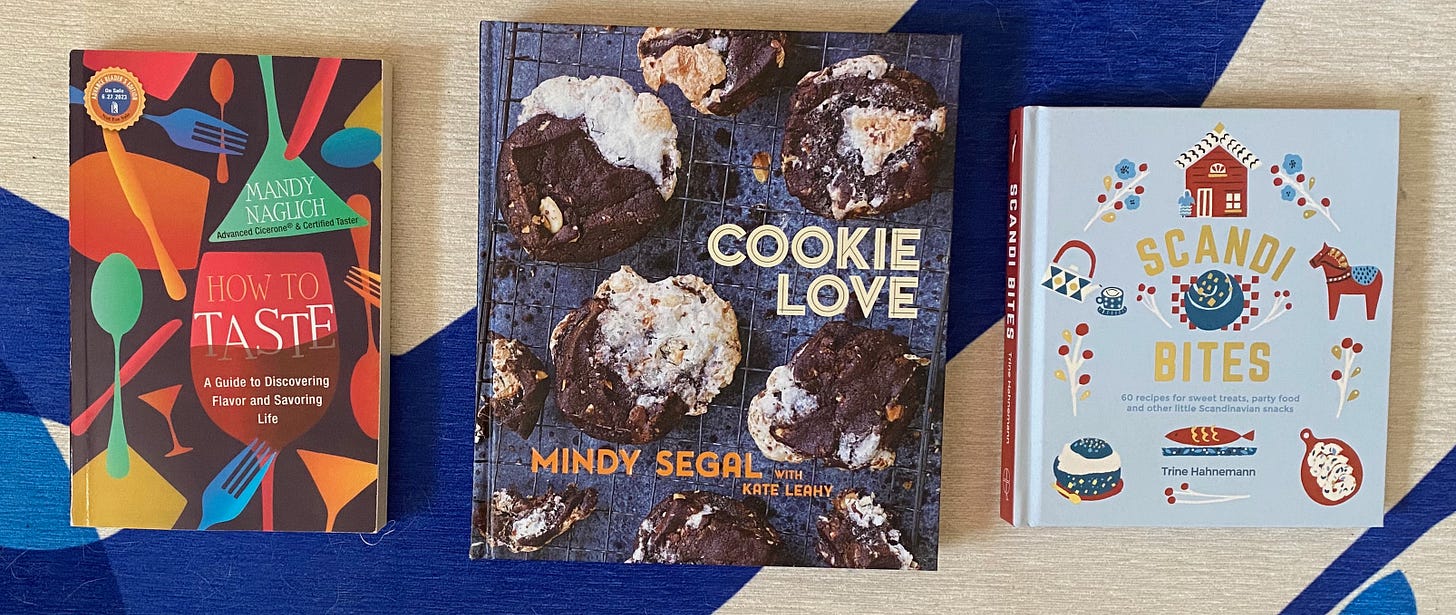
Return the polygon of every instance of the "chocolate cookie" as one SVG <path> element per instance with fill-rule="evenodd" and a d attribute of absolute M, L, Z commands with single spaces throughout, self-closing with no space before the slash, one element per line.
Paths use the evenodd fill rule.
<path fill-rule="evenodd" d="M 895 461 L 894 450 L 922 402 L 925 390 L 927 359 L 911 354 L 907 339 L 888 331 L 864 328 L 839 321 L 826 323 L 797 350 L 788 365 L 777 367 L 770 373 L 766 388 L 753 399 L 748 410 L 748 430 L 762 452 L 770 459 L 794 463 L 813 458 L 835 467 L 885 469 Z"/>
<path fill-rule="evenodd" d="M 900 541 L 900 532 L 893 527 L 894 516 L 874 501 L 874 495 L 858 489 L 851 489 L 841 493 L 833 499 L 833 509 L 817 520 L 818 535 L 817 550 L 822 560 L 831 567 L 849 568 L 920 569 L 911 554 Z"/>
<path fill-rule="evenodd" d="M 803 77 L 791 97 L 782 148 L 782 164 L 787 188 L 809 212 L 838 220 L 891 213 L 930 197 L 946 125 L 946 111 L 933 87 L 914 73 L 891 65 L 875 54 L 845 60 Z"/>
<path fill-rule="evenodd" d="M 492 420 L 528 439 L 536 425 L 549 390 L 548 375 L 545 364 L 526 346 L 518 341 L 501 336 L 492 331 L 487 334 L 490 347 L 491 381 L 490 394 L 477 413 L 477 441 L 488 433 L 488 421 Z"/>
<path fill-rule="evenodd" d="M 674 192 L 680 155 L 676 145 L 677 129 L 665 104 L 652 94 L 634 92 L 628 83 L 616 77 L 595 76 L 584 79 L 562 76 L 542 82 L 523 100 L 518 126 L 503 142 L 499 156 L 497 206 L 511 233 L 534 258 L 556 262 L 590 262 L 621 251 L 645 236 L 666 212 L 666 201 Z"/>
<path fill-rule="evenodd" d="M 596 509 L 598 493 L 594 488 L 580 489 L 572 483 L 559 493 L 549 487 L 544 494 L 531 497 L 522 495 L 512 487 L 494 492 L 489 503 L 478 503 L 474 522 L 477 530 L 491 545 L 505 547 L 516 553 L 536 551 L 567 531 L 577 522 L 592 514 Z"/>
<path fill-rule="evenodd" d="M 755 497 L 739 500 L 713 492 L 691 491 L 674 493 L 654 506 L 639 528 L 637 546 L 628 563 L 668 563 L 760 566 L 784 564 L 783 540 L 767 520 L 767 507 L 764 501 Z"/>
<path fill-rule="evenodd" d="M 593 438 L 619 443 L 640 444 L 659 439 L 686 417 L 706 413 L 708 403 L 731 381 L 740 357 L 737 320 L 731 305 L 719 297 L 705 281 L 691 274 L 650 282 L 625 265 L 601 284 L 594 295 L 562 320 L 552 332 L 551 348 L 558 379 L 557 404 L 570 421 Z"/>
<path fill-rule="evenodd" d="M 758 98 L 777 81 L 784 66 L 788 47 L 787 35 L 781 32 L 704 29 L 647 28 L 638 43 L 637 52 L 646 84 L 657 91 L 665 82 L 676 85 L 696 110 L 706 114 L 724 116 L 736 114 Z"/>

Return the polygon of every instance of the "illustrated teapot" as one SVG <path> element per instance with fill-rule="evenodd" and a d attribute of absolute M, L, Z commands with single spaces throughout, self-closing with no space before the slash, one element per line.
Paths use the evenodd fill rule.
<path fill-rule="evenodd" d="M 1095 275 L 1096 257 L 1091 247 L 1081 240 L 1070 240 L 1063 244 L 1047 267 L 1041 281 L 1041 285 L 1057 293 L 1077 301 L 1082 302 L 1100 286 L 1092 280 L 1091 276 Z M 1087 254 L 1089 265 L 1086 277 L 1081 275 L 1075 265 L 1063 265 L 1061 261 L 1066 252 L 1074 247 Z"/>

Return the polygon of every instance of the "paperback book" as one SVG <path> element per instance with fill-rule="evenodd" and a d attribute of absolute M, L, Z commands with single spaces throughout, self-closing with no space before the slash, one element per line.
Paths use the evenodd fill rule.
<path fill-rule="evenodd" d="M 1011 114 L 1005 392 L 1001 515 L 1016 525 L 1297 526 L 1379 526 L 1384 508 L 1387 402 L 1389 393 L 1399 117 L 1390 110 L 1111 109 L 1026 107 Z"/>
<path fill-rule="evenodd" d="M 75 50 L 70 61 L 71 433 L 72 521 L 75 525 L 134 528 L 374 532 L 384 522 L 388 362 L 388 74 L 382 61 L 139 51 Z"/>
<path fill-rule="evenodd" d="M 649 563 L 935 569 L 937 564 L 947 270 L 960 49 L 958 37 L 486 23 L 481 31 L 480 350 L 472 557 Z"/>

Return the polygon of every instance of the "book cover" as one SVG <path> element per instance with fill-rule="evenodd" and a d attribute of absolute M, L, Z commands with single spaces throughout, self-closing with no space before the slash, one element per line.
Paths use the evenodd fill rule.
<path fill-rule="evenodd" d="M 71 426 L 72 520 L 74 525 L 136 528 L 374 532 L 384 522 L 388 362 L 388 74 L 380 60 L 77 49 L 70 57 Z"/>
<path fill-rule="evenodd" d="M 930 569 L 937 567 L 946 294 L 960 44 L 956 36 L 577 26 L 486 22 L 481 30 L 480 350 L 472 557 L 610 562 Z"/>
<path fill-rule="evenodd" d="M 1114 109 L 1026 107 L 1011 114 L 1006 339 L 1006 391 L 1001 494 L 1003 519 L 1018 525 L 1295 526 L 1379 526 L 1384 508 L 1398 161 L 1398 112 L 1366 110 Z"/>

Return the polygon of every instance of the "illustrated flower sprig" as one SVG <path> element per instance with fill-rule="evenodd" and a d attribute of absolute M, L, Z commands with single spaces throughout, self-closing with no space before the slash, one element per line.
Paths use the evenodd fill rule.
<path fill-rule="evenodd" d="M 1285 155 L 1281 165 L 1271 165 L 1270 170 L 1274 177 L 1272 181 L 1274 186 L 1281 187 L 1280 196 L 1284 201 L 1295 202 L 1298 207 L 1305 208 L 1302 215 L 1308 220 L 1318 213 L 1328 220 L 1337 232 L 1342 231 L 1329 212 L 1331 201 L 1328 197 L 1318 199 L 1318 206 L 1314 206 L 1316 200 L 1311 192 L 1315 185 L 1315 178 L 1304 173 L 1303 161 L 1300 155 L 1292 153 Z"/>
<path fill-rule="evenodd" d="M 1248 330 L 1253 331 L 1273 321 L 1288 311 L 1292 309 L 1292 300 L 1290 300 L 1291 294 L 1289 290 L 1276 290 L 1273 294 L 1272 305 L 1264 312 L 1265 316 Z"/>
<path fill-rule="evenodd" d="M 1167 499 L 1167 503 L 1171 505 L 1178 504 L 1210 504 L 1245 499 L 1251 497 L 1247 495 L 1223 495 L 1207 494 L 1191 490 L 1189 483 L 1180 483 L 1176 490 L 1172 487 L 1165 488 L 1164 493 Z"/>
<path fill-rule="evenodd" d="M 1168 322 L 1158 308 L 1155 296 L 1156 290 L 1155 286 L 1139 283 L 1138 288 L 1139 294 L 1135 296 L 1135 300 L 1153 313 L 1166 327 L 1171 329 L 1172 325 Z"/>
<path fill-rule="evenodd" d="M 1117 210 L 1137 210 L 1140 206 L 1140 196 L 1144 191 L 1144 187 L 1139 185 L 1148 174 L 1149 165 L 1145 163 L 1136 164 L 1127 159 L 1122 159 L 1114 167 L 1114 175 L 1103 176 L 1104 191 L 1097 196 L 1098 208 L 1083 228 L 1085 232 L 1099 219 L 1108 223 L 1115 221 Z"/>
<path fill-rule="evenodd" d="M 1089 324 L 1079 323 L 1075 328 L 1075 337 L 1072 330 L 1063 329 L 1062 336 L 1065 343 L 1058 347 L 1057 352 L 1063 359 L 1066 368 L 1054 370 L 1054 378 L 1068 383 L 1072 401 L 1073 416 L 1077 416 L 1077 403 L 1088 398 L 1091 392 L 1087 387 L 1092 379 L 1090 374 L 1078 374 L 1085 363 L 1093 358 L 1094 354 L 1090 348 L 1083 349 L 1083 341 L 1090 331 Z"/>
<path fill-rule="evenodd" d="M 1331 378 L 1337 385 L 1340 392 L 1340 399 L 1336 417 L 1339 418 L 1346 403 L 1359 399 L 1359 389 L 1348 390 L 1350 380 L 1359 375 L 1362 371 L 1360 367 L 1354 365 L 1355 357 L 1363 351 L 1363 345 L 1346 336 L 1338 345 L 1332 346 L 1332 355 L 1338 360 L 1343 360 L 1343 369 L 1336 369 L 1332 371 Z"/>

